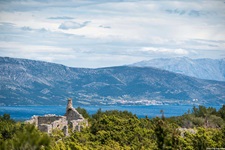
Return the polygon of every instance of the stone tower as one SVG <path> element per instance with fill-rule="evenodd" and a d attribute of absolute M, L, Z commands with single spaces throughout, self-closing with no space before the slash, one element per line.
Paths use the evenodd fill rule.
<path fill-rule="evenodd" d="M 72 109 L 73 107 L 72 103 L 72 99 L 70 97 L 68 100 L 67 106 L 66 110 L 67 108 L 66 112 L 68 109 Z"/>
<path fill-rule="evenodd" d="M 73 120 L 84 119 L 82 115 L 78 113 L 76 109 L 74 107 L 73 109 L 72 100 L 70 97 L 68 100 L 67 109 L 66 107 L 66 112 L 65 116 L 67 117 L 68 122 L 72 121 Z"/>

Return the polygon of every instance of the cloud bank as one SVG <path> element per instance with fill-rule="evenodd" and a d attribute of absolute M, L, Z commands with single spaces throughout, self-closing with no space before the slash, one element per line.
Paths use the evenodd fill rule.
<path fill-rule="evenodd" d="M 18 57 L 23 58 L 43 60 L 59 63 L 70 66 L 79 67 L 102 67 L 129 64 L 138 61 L 161 57 L 175 57 L 184 56 L 194 58 L 204 57 L 213 58 L 220 58 L 225 57 L 225 3 L 221 1 L 209 1 L 197 0 L 181 1 L 177 0 L 169 1 L 149 1 L 141 0 L 107 1 L 103 0 L 97 1 L 86 0 L 80 1 L 56 1 L 50 0 L 42 1 L 30 0 L 32 1 L 18 0 L 0 1 L 0 56 Z"/>

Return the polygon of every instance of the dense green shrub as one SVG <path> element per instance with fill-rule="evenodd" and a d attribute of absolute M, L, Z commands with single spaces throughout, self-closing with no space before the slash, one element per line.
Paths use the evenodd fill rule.
<path fill-rule="evenodd" d="M 27 149 L 33 149 L 37 150 L 41 149 L 62 150 L 87 150 L 91 149 L 96 150 L 100 150 L 104 149 L 109 150 L 119 150 L 123 149 L 130 150 L 132 149 L 137 150 L 141 149 L 146 150 L 159 150 L 163 149 L 174 150 L 180 149 L 185 150 L 199 150 L 208 148 L 220 148 L 225 147 L 225 122 L 224 118 L 225 114 L 225 106 L 218 110 L 210 107 L 199 106 L 199 107 L 193 107 L 192 112 L 188 112 L 181 116 L 175 117 L 165 118 L 165 116 L 153 118 L 139 118 L 131 113 L 126 111 L 119 111 L 115 110 L 102 112 L 100 108 L 95 115 L 89 116 L 85 109 L 79 108 L 77 110 L 84 115 L 85 118 L 89 118 L 89 127 L 85 128 L 80 132 L 74 132 L 65 138 L 62 131 L 54 130 L 52 134 L 48 135 L 37 130 L 33 125 L 23 124 L 22 123 L 13 121 L 7 113 L 0 117 L 0 149 L 6 150 L 10 149 L 14 150 Z"/>

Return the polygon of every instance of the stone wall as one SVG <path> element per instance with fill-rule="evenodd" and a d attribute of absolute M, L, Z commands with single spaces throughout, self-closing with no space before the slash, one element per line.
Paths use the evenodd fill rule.
<path fill-rule="evenodd" d="M 50 115 L 46 115 L 44 116 L 38 116 L 38 124 L 50 124 L 55 121 L 61 119 L 65 120 L 66 122 L 66 118 L 63 116 Z"/>
<path fill-rule="evenodd" d="M 69 125 L 73 132 L 74 131 L 81 131 L 84 127 L 88 126 L 88 121 L 85 119 L 79 119 L 77 120 L 73 120 L 69 122 Z"/>
<path fill-rule="evenodd" d="M 31 116 L 33 117 L 29 120 L 26 120 L 25 123 L 34 124 L 37 128 L 38 124 L 38 116 Z"/>
<path fill-rule="evenodd" d="M 39 116 L 38 119 L 38 129 L 44 132 L 51 133 L 53 129 L 57 129 L 62 130 L 66 125 L 67 127 L 68 122 L 69 121 L 67 121 L 65 116 L 53 116 L 48 115 L 44 116 Z"/>
<path fill-rule="evenodd" d="M 81 116 L 83 115 L 81 115 L 73 108 L 71 108 L 67 110 L 66 115 L 68 122 L 70 122 L 72 120 L 85 119 Z"/>
<path fill-rule="evenodd" d="M 65 127 L 63 126 L 67 126 L 68 122 L 66 119 L 66 117 L 64 117 L 51 123 L 53 129 L 59 129 L 61 130 Z"/>
<path fill-rule="evenodd" d="M 26 121 L 26 123 L 34 124 L 40 131 L 47 132 L 48 134 L 52 133 L 52 130 L 56 129 L 63 130 L 65 136 L 69 135 L 68 134 L 68 125 L 71 127 L 72 131 L 79 131 L 86 126 L 88 126 L 88 123 L 86 119 L 84 119 L 82 115 L 74 108 L 73 109 L 72 103 L 72 99 L 68 99 L 68 103 L 67 105 L 66 112 L 65 116 L 50 115 L 40 116 L 34 116 L 29 120 Z"/>
<path fill-rule="evenodd" d="M 52 125 L 46 124 L 40 124 L 39 126 L 38 124 L 38 129 L 43 132 L 45 132 L 49 134 L 52 133 L 52 128 L 53 130 Z"/>

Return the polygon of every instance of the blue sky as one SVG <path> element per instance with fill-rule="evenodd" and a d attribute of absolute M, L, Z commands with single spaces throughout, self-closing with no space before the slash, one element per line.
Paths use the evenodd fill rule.
<path fill-rule="evenodd" d="M 71 0 L 67 1 L 53 0 L 6 0 L 8 1 L 0 0 L 0 56 L 4 56 L 40 60 L 62 64 L 75 67 L 87 67 L 92 68 L 121 65 L 133 63 L 138 61 L 147 60 L 155 58 L 168 57 L 212 58 L 225 58 L 225 1 L 219 0 L 208 0 L 204 1 L 198 0 L 113 0 L 89 0 Z"/>

